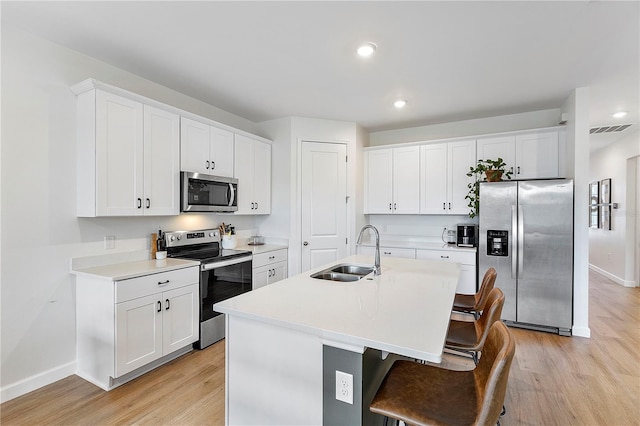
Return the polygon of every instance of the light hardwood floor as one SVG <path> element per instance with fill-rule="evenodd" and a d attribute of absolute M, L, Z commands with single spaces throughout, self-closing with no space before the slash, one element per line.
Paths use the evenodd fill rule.
<path fill-rule="evenodd" d="M 624 288 L 591 271 L 590 276 L 590 317 L 591 339 L 562 337 L 546 333 L 511 328 L 517 343 L 515 359 L 512 366 L 506 400 L 507 413 L 501 420 L 502 426 L 517 425 L 640 425 L 640 288 Z M 105 392 L 75 375 L 0 405 L 0 424 L 5 425 L 101 425 L 129 424 L 224 425 L 224 340 L 204 350 L 190 353 L 110 392 Z"/>

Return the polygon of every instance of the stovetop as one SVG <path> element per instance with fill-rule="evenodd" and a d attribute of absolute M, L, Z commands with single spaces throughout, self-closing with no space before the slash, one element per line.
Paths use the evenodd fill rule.
<path fill-rule="evenodd" d="M 195 231 L 174 231 L 165 233 L 165 238 L 168 257 L 200 261 L 202 263 L 208 263 L 240 257 L 245 256 L 252 252 L 243 250 L 221 249 L 220 245 L 220 234 L 218 229 L 206 229 Z"/>

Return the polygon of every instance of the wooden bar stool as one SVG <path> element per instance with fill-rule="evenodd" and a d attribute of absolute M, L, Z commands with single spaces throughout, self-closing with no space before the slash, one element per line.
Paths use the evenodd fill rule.
<path fill-rule="evenodd" d="M 500 320 L 505 298 L 503 292 L 498 288 L 493 288 L 486 299 L 486 303 L 479 319 L 472 321 L 460 321 L 451 319 L 445 345 L 446 348 L 456 351 L 470 354 L 477 365 L 478 361 L 478 352 L 482 350 L 490 329 L 493 323 Z"/>
<path fill-rule="evenodd" d="M 479 291 L 473 295 L 462 294 L 456 293 L 454 298 L 453 309 L 455 311 L 473 314 L 476 319 L 479 317 L 479 313 L 483 310 L 489 293 L 493 289 L 497 275 L 496 271 L 492 266 L 485 272 Z"/>
<path fill-rule="evenodd" d="M 506 326 L 498 320 L 490 328 L 479 363 L 474 370 L 456 371 L 410 361 L 395 361 L 379 388 L 370 406 L 370 411 L 412 425 L 495 425 L 499 420 L 506 393 L 509 372 L 515 351 L 515 342 Z"/>

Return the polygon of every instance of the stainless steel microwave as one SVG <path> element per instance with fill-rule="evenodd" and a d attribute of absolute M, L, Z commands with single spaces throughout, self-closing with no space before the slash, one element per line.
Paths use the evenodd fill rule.
<path fill-rule="evenodd" d="M 181 212 L 232 212 L 237 211 L 237 188 L 238 180 L 234 178 L 221 177 L 183 171 L 181 174 Z"/>

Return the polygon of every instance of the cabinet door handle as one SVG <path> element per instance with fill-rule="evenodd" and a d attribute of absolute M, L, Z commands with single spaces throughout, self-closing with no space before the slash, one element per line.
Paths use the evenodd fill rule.
<path fill-rule="evenodd" d="M 446 210 L 446 203 L 443 203 L 443 210 Z"/>
<path fill-rule="evenodd" d="M 167 279 L 167 280 L 160 282 L 158 282 L 158 285 L 165 285 L 169 283 L 171 281 Z"/>
<path fill-rule="evenodd" d="M 520 166 L 517 166 L 517 173 L 519 176 L 520 172 Z"/>
<path fill-rule="evenodd" d="M 251 202 L 251 210 L 254 210 L 254 207 L 255 203 Z"/>
<path fill-rule="evenodd" d="M 206 160 L 206 169 L 208 170 L 210 168 L 210 164 L 209 160 Z"/>
<path fill-rule="evenodd" d="M 451 210 L 451 204 L 449 201 L 448 205 L 449 203 L 449 210 Z"/>
<path fill-rule="evenodd" d="M 255 209 L 257 210 L 259 206 L 259 205 L 256 201 L 255 205 Z"/>
<path fill-rule="evenodd" d="M 138 204 L 137 208 L 139 209 L 142 208 L 142 200 L 141 198 L 137 198 Z"/>
<path fill-rule="evenodd" d="M 397 209 L 396 204 L 397 203 L 393 203 L 393 210 L 396 210 Z"/>
<path fill-rule="evenodd" d="M 211 168 L 212 170 L 215 169 L 215 162 L 213 161 L 211 161 Z"/>
<path fill-rule="evenodd" d="M 389 203 L 389 209 L 391 212 L 392 208 L 392 203 Z"/>
<path fill-rule="evenodd" d="M 513 167 L 510 167 L 510 173 L 513 173 L 514 171 Z"/>
<path fill-rule="evenodd" d="M 165 302 L 166 307 L 165 310 L 169 310 L 170 308 L 170 303 L 169 299 L 166 299 Z"/>
<path fill-rule="evenodd" d="M 157 302 L 158 307 L 157 312 L 161 312 L 162 309 L 162 305 L 160 301 Z"/>
<path fill-rule="evenodd" d="M 146 198 L 146 207 L 147 209 L 150 208 L 150 199 L 148 198 Z"/>
<path fill-rule="evenodd" d="M 310 244 L 306 241 L 304 241 L 303 244 L 303 246 L 307 246 Z"/>

